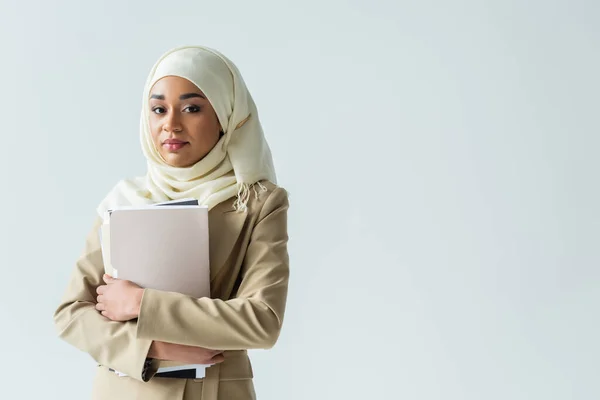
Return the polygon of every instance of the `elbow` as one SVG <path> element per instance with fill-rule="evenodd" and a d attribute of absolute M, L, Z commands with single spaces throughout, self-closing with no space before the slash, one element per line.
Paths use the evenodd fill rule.
<path fill-rule="evenodd" d="M 273 348 L 278 340 L 280 331 L 279 330 L 275 333 L 271 334 L 268 338 L 264 343 L 263 349 L 267 350 Z"/>
<path fill-rule="evenodd" d="M 279 332 L 271 331 L 262 336 L 259 340 L 258 339 L 254 347 L 257 349 L 267 350 L 273 348 L 277 341 L 279 336 Z"/>
<path fill-rule="evenodd" d="M 262 333 L 259 339 L 256 348 L 263 349 L 267 350 L 273 348 L 278 340 L 281 332 L 282 326 L 282 322 L 275 313 L 271 313 L 270 317 L 267 323 L 263 326 Z"/>
<path fill-rule="evenodd" d="M 53 316 L 53 321 L 56 332 L 60 337 L 62 335 L 61 334 L 64 330 L 66 322 L 65 319 L 65 315 L 67 311 L 69 305 L 63 303 L 54 311 Z"/>
<path fill-rule="evenodd" d="M 279 336 L 279 332 L 270 332 L 266 333 L 259 338 L 252 344 L 247 348 L 264 350 L 268 350 L 274 347 L 277 341 Z"/>
<path fill-rule="evenodd" d="M 53 317 L 53 321 L 56 333 L 60 338 L 64 338 L 70 326 L 77 317 L 89 307 L 84 302 L 73 301 L 75 302 L 65 302 L 60 304 L 54 312 Z"/>

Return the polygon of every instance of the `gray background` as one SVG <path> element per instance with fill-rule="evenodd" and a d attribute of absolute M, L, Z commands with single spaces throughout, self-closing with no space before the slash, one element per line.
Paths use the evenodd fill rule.
<path fill-rule="evenodd" d="M 282 336 L 274 350 L 252 352 L 259 399 L 599 399 L 599 202 L 598 176 L 600 60 L 599 2 L 592 1 L 251 1 L 0 1 L 0 81 L 2 241 L 0 399 L 88 399 L 94 364 L 90 357 L 58 340 L 51 319 L 92 221 L 96 205 L 118 179 L 146 172 L 138 141 L 138 122 L 142 90 L 148 69 L 165 50 L 180 44 L 204 44 L 221 50 L 239 66 L 255 98 L 274 154 L 281 185 L 291 191 L 290 246 L 292 273 L 288 311 Z"/>

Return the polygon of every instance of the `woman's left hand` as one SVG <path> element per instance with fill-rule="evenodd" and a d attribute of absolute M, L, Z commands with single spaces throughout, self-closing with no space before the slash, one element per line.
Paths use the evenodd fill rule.
<path fill-rule="evenodd" d="M 106 285 L 102 285 L 97 288 L 97 301 L 96 308 L 104 316 L 114 321 L 127 321 L 138 317 L 140 308 L 141 300 L 143 293 L 143 289 L 130 281 L 116 279 L 106 274 L 102 277 Z"/>

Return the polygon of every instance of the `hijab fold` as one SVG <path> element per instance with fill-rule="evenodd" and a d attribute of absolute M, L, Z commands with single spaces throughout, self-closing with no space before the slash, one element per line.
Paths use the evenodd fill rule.
<path fill-rule="evenodd" d="M 148 77 L 144 88 L 140 124 L 140 139 L 143 153 L 147 161 L 147 172 L 145 176 L 119 181 L 100 204 L 97 210 L 101 217 L 109 209 L 121 206 L 138 206 L 185 198 L 194 198 L 210 209 L 218 204 L 235 196 L 234 208 L 241 212 L 245 211 L 252 190 L 258 195 L 256 185 L 261 191 L 266 189 L 259 181 L 264 179 L 276 184 L 276 176 L 270 149 L 266 141 L 255 104 L 237 67 L 218 51 L 202 46 L 183 46 L 171 50 L 163 55 L 154 65 Z M 168 165 L 162 158 L 154 145 L 149 126 L 149 98 L 152 87 L 160 79 L 167 76 L 176 76 L 187 79 L 193 83 L 205 94 L 215 111 L 224 133 L 217 144 L 205 157 L 190 167 L 181 168 Z"/>

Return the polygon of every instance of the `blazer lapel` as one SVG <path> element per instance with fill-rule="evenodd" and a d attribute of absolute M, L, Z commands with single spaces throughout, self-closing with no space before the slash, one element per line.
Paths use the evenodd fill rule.
<path fill-rule="evenodd" d="M 239 237 L 241 231 L 247 218 L 248 212 L 236 212 L 231 210 L 230 206 L 222 204 L 209 211 L 209 252 L 211 281 L 215 278 L 216 274 L 227 261 L 233 248 Z"/>

